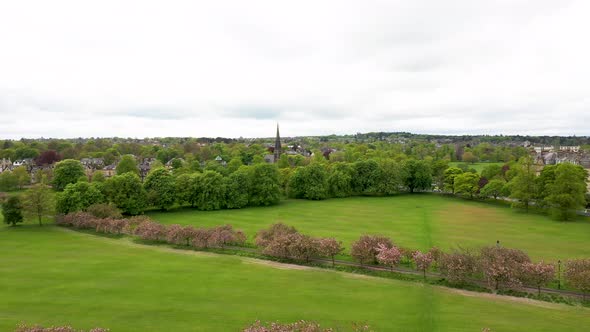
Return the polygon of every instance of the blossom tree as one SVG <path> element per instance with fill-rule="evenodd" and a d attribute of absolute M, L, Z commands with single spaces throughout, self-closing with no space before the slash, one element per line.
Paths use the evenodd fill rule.
<path fill-rule="evenodd" d="M 524 281 L 533 286 L 537 287 L 538 291 L 538 295 L 540 295 L 542 286 L 547 285 L 550 281 L 554 279 L 555 275 L 555 266 L 552 264 L 547 264 L 541 261 L 537 263 L 527 263 L 529 262 L 523 264 L 523 277 Z"/>
<path fill-rule="evenodd" d="M 380 243 L 376 248 L 378 253 L 376 257 L 379 263 L 390 267 L 392 272 L 394 267 L 399 264 L 401 259 L 402 255 L 401 251 L 395 246 L 389 247 L 386 245 Z"/>
<path fill-rule="evenodd" d="M 377 250 L 378 246 L 381 244 L 389 248 L 393 246 L 392 242 L 389 238 L 382 236 L 377 235 L 373 236 L 369 235 L 363 235 L 357 241 L 352 244 L 351 251 L 351 255 L 363 265 L 363 264 L 367 262 L 372 263 L 376 263 L 377 259 L 376 257 L 378 253 Z"/>
<path fill-rule="evenodd" d="M 319 251 L 322 256 L 330 257 L 332 261 L 332 266 L 336 265 L 334 257 L 342 252 L 344 249 L 341 242 L 333 238 L 322 238 L 318 240 L 319 247 Z"/>
<path fill-rule="evenodd" d="M 431 253 L 430 252 L 424 253 L 423 253 L 419 251 L 415 251 L 412 256 L 413 260 L 416 265 L 417 270 L 419 270 L 423 272 L 423 276 L 425 280 L 426 278 L 426 272 L 429 268 L 433 261 L 433 257 Z"/>
<path fill-rule="evenodd" d="M 530 258 L 523 252 L 519 250 L 499 247 L 483 247 L 480 252 L 480 267 L 491 289 L 495 292 L 503 285 L 509 287 L 519 287 L 522 285 L 523 273 L 523 265 L 530 262 Z"/>
<path fill-rule="evenodd" d="M 584 292 L 584 299 L 586 299 L 586 293 L 590 293 L 590 259 L 579 259 L 575 260 L 571 260 L 566 263 L 565 275 L 566 281 L 572 287 Z"/>

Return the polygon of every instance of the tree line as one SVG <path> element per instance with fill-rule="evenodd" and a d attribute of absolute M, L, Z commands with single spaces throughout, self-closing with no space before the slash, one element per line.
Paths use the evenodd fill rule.
<path fill-rule="evenodd" d="M 424 252 L 398 246 L 388 237 L 380 235 L 362 235 L 358 240 L 352 243 L 349 253 L 352 258 L 362 265 L 377 264 L 393 269 L 401 264 L 412 266 L 426 277 L 427 272 L 434 269 L 441 273 L 450 284 L 459 285 L 467 284 L 474 280 L 484 280 L 492 291 L 515 288 L 525 285 L 536 287 L 540 293 L 542 287 L 556 279 L 556 269 L 554 264 L 542 262 L 533 262 L 527 254 L 521 250 L 497 246 L 489 246 L 476 250 L 456 249 L 445 252 L 436 247 Z M 224 248 L 228 246 L 244 246 L 248 236 L 229 225 L 219 226 L 211 228 L 196 228 L 192 226 L 171 225 L 166 226 L 156 222 L 145 216 L 136 216 L 129 218 L 122 218 L 120 212 L 111 205 L 100 204 L 90 208 L 88 212 L 77 212 L 59 216 L 56 221 L 58 225 L 91 230 L 101 233 L 134 235 L 146 241 L 164 242 L 179 246 L 199 249 L 214 248 Z M 280 223 L 276 223 L 258 232 L 255 237 L 255 243 L 263 255 L 305 263 L 317 258 L 329 258 L 335 265 L 335 257 L 344 253 L 345 249 L 340 241 L 333 238 L 319 238 L 299 233 L 294 227 Z M 565 262 L 564 278 L 568 286 L 584 293 L 590 292 L 590 259 L 576 259 Z"/>

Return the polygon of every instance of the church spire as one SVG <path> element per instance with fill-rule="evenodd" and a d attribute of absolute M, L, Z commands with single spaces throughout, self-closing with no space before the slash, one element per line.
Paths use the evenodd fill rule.
<path fill-rule="evenodd" d="M 274 162 L 278 162 L 279 159 L 281 154 L 281 144 L 279 130 L 279 125 L 277 122 L 277 127 L 275 143 L 274 152 Z"/>

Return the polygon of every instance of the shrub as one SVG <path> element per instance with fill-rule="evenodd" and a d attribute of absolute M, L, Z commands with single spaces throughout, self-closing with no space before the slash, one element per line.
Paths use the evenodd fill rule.
<path fill-rule="evenodd" d="M 121 212 L 114 204 L 110 203 L 103 203 L 99 204 L 94 204 L 88 207 L 87 212 L 94 216 L 98 218 L 109 218 L 118 219 L 122 218 Z"/>
<path fill-rule="evenodd" d="M 210 238 L 212 233 L 212 229 L 199 228 L 201 229 L 196 229 L 195 232 L 194 236 L 191 242 L 192 245 L 197 248 L 208 248 L 210 243 L 209 237 Z"/>
<path fill-rule="evenodd" d="M 265 248 L 272 241 L 276 238 L 286 235 L 291 234 L 297 233 L 297 231 L 294 227 L 290 226 L 280 223 L 276 223 L 272 225 L 267 229 L 264 229 L 258 232 L 256 236 L 255 242 L 257 246 Z"/>
<path fill-rule="evenodd" d="M 430 252 L 426 253 L 423 253 L 419 251 L 415 251 L 412 256 L 414 262 L 416 266 L 416 269 L 422 271 L 423 273 L 424 278 L 426 278 L 426 272 L 429 268 L 433 261 L 433 258 Z"/>
<path fill-rule="evenodd" d="M 472 276 L 476 271 L 478 258 L 469 251 L 459 248 L 450 253 L 442 255 L 440 259 L 439 268 L 442 273 L 451 284 L 461 284 L 466 282 L 468 278 Z"/>
<path fill-rule="evenodd" d="M 241 236 L 235 231 L 231 225 L 227 225 L 223 226 L 219 226 L 212 229 L 209 236 L 208 241 L 209 246 L 223 248 L 227 245 L 231 245 L 242 244 L 245 240 L 245 236 L 240 232 Z"/>
<path fill-rule="evenodd" d="M 296 233 L 292 233 L 290 234 L 286 234 L 276 237 L 264 248 L 263 253 L 267 255 L 282 258 L 290 258 L 296 260 L 308 262 L 313 257 L 319 255 L 319 241 L 309 236 Z"/>
<path fill-rule="evenodd" d="M 390 267 L 393 272 L 394 266 L 398 265 L 401 259 L 402 255 L 401 251 L 396 246 L 388 247 L 384 244 L 380 243 L 377 248 L 378 253 L 376 257 L 379 263 Z"/>
<path fill-rule="evenodd" d="M 166 227 L 163 225 L 156 222 L 150 221 L 144 221 L 137 226 L 134 231 L 134 234 L 139 236 L 141 239 L 151 241 L 160 241 L 166 238 Z"/>
<path fill-rule="evenodd" d="M 196 230 L 193 226 L 183 226 L 175 224 L 169 226 L 167 232 L 166 241 L 173 244 L 190 246 L 191 242 L 195 236 Z"/>
<path fill-rule="evenodd" d="M 377 250 L 380 244 L 384 245 L 385 247 L 390 248 L 393 246 L 392 242 L 389 238 L 382 236 L 374 235 L 376 236 L 362 235 L 357 241 L 352 244 L 351 251 L 351 255 L 362 264 L 366 262 L 373 263 L 377 263 L 377 259 L 376 257 L 378 253 Z"/>
<path fill-rule="evenodd" d="M 554 279 L 555 275 L 555 266 L 552 264 L 545 264 L 546 263 L 542 262 L 537 263 L 523 263 L 523 275 L 524 281 L 530 285 L 537 287 L 539 296 L 541 293 L 541 287 L 547 284 Z"/>
<path fill-rule="evenodd" d="M 523 252 L 517 249 L 513 249 L 498 247 L 483 247 L 480 252 L 480 267 L 487 281 L 489 286 L 492 290 L 497 291 L 503 285 L 509 287 L 518 287 L 522 285 L 523 273 L 523 265 L 530 262 L 530 258 Z"/>
<path fill-rule="evenodd" d="M 70 326 L 63 326 L 49 327 L 45 328 L 37 325 L 33 325 L 19 324 L 14 332 L 84 332 L 84 330 L 76 330 Z M 94 328 L 88 331 L 91 332 L 108 332 L 108 329 L 100 328 Z"/>
<path fill-rule="evenodd" d="M 322 238 L 318 240 L 318 246 L 319 254 L 325 257 L 330 257 L 332 261 L 332 266 L 336 265 L 334 257 L 339 254 L 344 250 L 342 243 L 333 238 Z"/>
<path fill-rule="evenodd" d="M 566 263 L 566 267 L 564 275 L 568 284 L 572 287 L 586 293 L 590 292 L 590 259 L 580 259 L 576 260 L 571 260 Z M 584 295 L 585 300 L 586 295 Z"/>
<path fill-rule="evenodd" d="M 322 328 L 319 323 L 308 321 L 302 320 L 294 323 L 280 323 L 278 322 L 262 324 L 260 321 L 257 321 L 253 324 L 243 329 L 243 332 L 333 332 L 337 330 L 330 328 Z M 365 324 L 352 324 L 350 331 L 355 332 L 366 332 L 370 331 L 370 327 Z"/>

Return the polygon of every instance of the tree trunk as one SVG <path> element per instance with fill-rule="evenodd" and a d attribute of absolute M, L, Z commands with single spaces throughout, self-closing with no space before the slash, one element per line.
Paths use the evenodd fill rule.
<path fill-rule="evenodd" d="M 41 215 L 38 215 L 39 226 L 42 226 L 42 219 Z"/>

